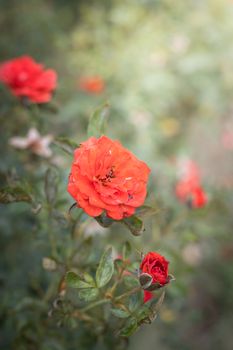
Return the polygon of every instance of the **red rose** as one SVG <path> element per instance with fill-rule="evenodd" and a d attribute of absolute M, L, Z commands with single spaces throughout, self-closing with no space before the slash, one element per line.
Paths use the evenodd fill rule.
<path fill-rule="evenodd" d="M 1 64 L 0 69 L 0 79 L 4 84 L 8 86 L 13 94 L 18 97 L 24 97 L 28 98 L 31 102 L 40 103 L 45 103 L 51 101 L 51 95 L 56 86 L 57 79 L 57 75 L 55 71 L 51 69 L 45 70 L 43 65 L 39 64 L 33 60 L 30 56 L 23 56 L 5 62 Z"/>
<path fill-rule="evenodd" d="M 102 93 L 105 87 L 104 81 L 103 81 L 101 77 L 95 76 L 93 77 L 85 77 L 81 78 L 79 84 L 79 88 L 84 91 L 89 93 L 98 94 Z"/>
<path fill-rule="evenodd" d="M 148 252 L 144 257 L 141 263 L 140 268 L 140 274 L 139 279 L 141 284 L 143 288 L 149 290 L 153 290 L 162 287 L 168 283 L 169 283 L 170 279 L 169 275 L 168 274 L 168 266 L 169 262 L 162 256 L 159 254 L 155 252 Z"/>
<path fill-rule="evenodd" d="M 146 164 L 135 157 L 131 152 L 124 148 L 118 141 L 114 141 L 105 136 L 99 138 L 91 137 L 85 142 L 81 144 L 80 148 L 76 149 L 74 153 L 74 160 L 72 166 L 68 184 L 68 191 L 77 202 L 78 206 L 82 208 L 88 215 L 95 217 L 106 211 L 107 216 L 116 220 L 131 216 L 135 211 L 135 209 L 143 204 L 146 196 L 146 187 L 150 170 Z"/>
<path fill-rule="evenodd" d="M 180 201 L 189 205 L 193 208 L 198 208 L 204 206 L 207 202 L 207 197 L 201 185 L 201 181 L 200 172 L 199 168 L 196 163 L 191 160 L 187 159 L 182 159 L 179 165 L 180 175 L 180 179 L 176 185 L 175 192 L 177 197 Z"/>

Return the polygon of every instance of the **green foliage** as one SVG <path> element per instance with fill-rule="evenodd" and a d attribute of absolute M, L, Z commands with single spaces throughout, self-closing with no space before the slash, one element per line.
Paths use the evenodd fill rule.
<path fill-rule="evenodd" d="M 143 233 L 145 229 L 144 230 L 144 225 L 142 220 L 134 215 L 131 216 L 122 220 L 125 225 L 127 226 L 131 233 L 135 236 L 139 236 Z"/>
<path fill-rule="evenodd" d="M 114 267 L 112 255 L 112 248 L 110 247 L 107 249 L 106 249 L 101 258 L 100 261 L 99 265 L 96 271 L 96 282 L 98 287 L 100 288 L 104 286 L 109 282 L 112 277 L 114 271 Z"/>
<path fill-rule="evenodd" d="M 7 204 L 17 202 L 32 202 L 32 198 L 30 194 L 22 187 L 18 186 L 13 187 L 7 186 L 8 187 L 1 188 L 0 191 L 0 203 Z"/>
<path fill-rule="evenodd" d="M 0 83 L 1 162 L 0 166 L 1 248 L 0 289 L 1 349 L 81 350 L 104 349 L 122 350 L 127 348 L 137 350 L 148 347 L 165 349 L 231 349 L 233 272 L 232 263 L 232 151 L 231 147 L 233 75 L 232 26 L 233 7 L 230 0 L 196 1 L 143 1 L 121 0 L 107 1 L 17 1 L 1 1 L 0 22 L 1 62 L 25 54 L 31 55 L 47 67 L 58 71 L 58 88 L 49 104 L 31 105 L 19 100 Z M 87 216 L 67 194 L 67 180 L 74 151 L 89 135 L 97 137 L 105 133 L 108 114 L 107 99 L 111 105 L 111 117 L 108 124 L 108 136 L 118 140 L 150 166 L 151 174 L 145 205 L 137 209 L 134 216 L 121 222 L 108 218 L 105 213 L 94 219 Z M 178 202 L 174 189 L 177 179 L 176 163 L 180 156 L 188 156 L 199 164 L 203 177 L 203 185 L 208 195 L 208 204 L 205 208 L 193 210 Z M 164 289 L 154 290 L 152 299 L 144 304 L 142 290 L 147 282 L 139 284 L 138 271 L 142 254 L 153 250 L 160 252 L 169 260 L 169 269 L 176 277 L 176 282 L 166 286 L 166 298 L 163 308 Z M 31 127 L 36 127 L 42 136 L 51 133 L 54 137 L 51 145 L 52 157 L 42 158 L 27 149 L 17 149 L 10 146 L 9 139 L 16 136 L 25 136 Z M 83 92 L 79 86 L 79 78 L 97 75 L 103 79 L 105 87 L 102 93 Z M 142 324 L 150 323 L 160 314 L 155 324 L 137 331 Z"/>
<path fill-rule="evenodd" d="M 92 280 L 91 283 L 89 283 L 86 281 L 85 281 L 75 273 L 71 271 L 68 271 L 66 275 L 66 282 L 69 287 L 74 288 L 82 289 L 85 288 L 92 288 L 93 286 Z"/>
<path fill-rule="evenodd" d="M 99 137 L 105 133 L 106 123 L 106 119 L 109 106 L 108 102 L 107 104 L 106 102 L 105 104 L 97 108 L 93 113 L 90 119 L 88 126 L 88 132 L 87 130 L 88 137 L 94 136 L 95 137 Z"/>
<path fill-rule="evenodd" d="M 58 181 L 57 174 L 54 169 L 50 168 L 46 171 L 45 178 L 45 192 L 47 201 L 50 206 L 54 205 L 55 201 L 56 201 L 57 191 L 57 183 Z"/>
<path fill-rule="evenodd" d="M 73 155 L 75 149 L 79 147 L 79 145 L 77 143 L 70 139 L 66 137 L 56 137 L 54 141 L 53 142 L 54 144 L 65 152 L 70 155 Z"/>

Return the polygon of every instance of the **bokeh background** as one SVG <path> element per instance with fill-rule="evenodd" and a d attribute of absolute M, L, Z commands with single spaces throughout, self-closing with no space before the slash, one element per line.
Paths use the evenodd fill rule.
<path fill-rule="evenodd" d="M 165 210 L 148 223 L 145 235 L 137 241 L 138 248 L 144 245 L 144 250 L 158 250 L 170 259 L 170 269 L 177 279 L 168 290 L 167 297 L 157 320 L 151 326 L 144 326 L 130 341 L 130 349 L 157 348 L 164 350 L 191 350 L 196 349 L 231 350 L 233 342 L 232 324 L 233 320 L 233 241 L 232 237 L 233 211 L 233 45 L 233 2 L 229 0 L 91 0 L 87 1 L 69 0 L 0 0 L 0 62 L 26 53 L 58 72 L 58 87 L 49 111 L 44 108 L 41 125 L 35 123 L 2 84 L 0 88 L 1 154 L 1 182 L 6 175 L 13 176 L 17 172 L 22 179 L 29 170 L 35 169 L 38 182 L 43 176 L 47 163 L 30 157 L 27 153 L 14 150 L 8 144 L 8 139 L 14 135 L 25 135 L 30 125 L 36 125 L 42 134 L 52 133 L 57 136 L 67 136 L 79 143 L 86 138 L 86 130 L 90 114 L 100 104 L 107 101 L 111 104 L 107 133 L 110 137 L 118 139 L 128 148 L 149 164 L 152 169 L 149 200 Z M 60 338 L 47 330 L 39 312 L 25 310 L 25 296 L 38 297 L 38 303 L 46 285 L 41 260 L 45 253 L 43 225 L 39 227 L 36 220 L 26 204 L 14 204 L 1 207 L 0 229 L 1 261 L 0 282 L 2 286 L 1 299 L 1 349 L 37 349 L 48 350 L 89 349 L 96 348 L 88 343 L 88 335 L 81 345 L 78 335 L 64 330 L 59 331 Z M 203 186 L 208 194 L 208 205 L 201 209 L 191 210 L 180 204 L 174 194 L 174 186 L 176 179 L 176 160 L 184 156 L 193 159 L 200 167 L 203 178 Z M 70 160 L 54 146 L 54 158 L 60 170 L 60 207 L 65 210 L 72 202 L 65 190 Z M 93 76 L 102 78 L 105 87 L 97 93 L 80 90 L 80 78 Z M 127 232 L 120 232 L 119 237 L 116 227 L 116 234 L 112 239 L 114 245 Z M 57 234 L 62 243 L 66 241 L 66 237 L 62 232 Z M 108 233 L 97 232 L 95 236 L 102 237 Z"/>

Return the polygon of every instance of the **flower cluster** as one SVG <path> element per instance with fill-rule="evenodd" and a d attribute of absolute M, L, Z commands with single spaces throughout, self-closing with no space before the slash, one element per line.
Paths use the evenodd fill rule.
<path fill-rule="evenodd" d="M 68 191 L 75 200 L 77 205 L 83 209 L 89 216 L 96 217 L 101 216 L 98 220 L 108 217 L 108 219 L 119 220 L 132 216 L 137 208 L 144 203 L 147 192 L 147 186 L 150 170 L 146 163 L 140 160 L 132 153 L 121 145 L 119 141 L 112 140 L 104 135 L 98 138 L 91 137 L 80 145 L 74 152 L 74 157 L 68 182 Z M 50 69 L 46 70 L 29 56 L 24 56 L 3 63 L 0 67 L 0 80 L 8 86 L 13 94 L 20 98 L 27 98 L 28 102 L 43 103 L 50 101 L 53 92 L 56 87 L 57 76 L 55 71 Z M 162 256 L 155 252 L 149 252 L 143 257 L 140 267 L 139 281 L 144 294 L 144 304 L 155 296 L 150 292 L 169 284 L 170 279 L 168 272 L 168 261 Z M 31 127 L 25 137 L 16 136 L 9 139 L 9 145 L 19 149 L 27 149 L 37 155 L 44 157 L 51 157 L 52 152 L 49 146 L 53 139 L 52 135 L 41 136 L 38 130 Z M 96 285 L 101 288 L 111 280 L 114 270 L 114 266 L 110 256 L 110 251 L 106 250 L 96 273 Z M 87 281 L 79 281 L 75 274 L 71 270 L 68 281 L 71 286 L 82 289 L 84 287 L 87 301 L 97 297 L 100 292 L 92 285 L 93 279 L 90 275 Z M 98 77 L 80 79 L 80 89 L 87 92 L 96 94 L 102 92 L 104 88 L 104 82 Z M 56 270 L 56 263 L 48 258 L 43 258 L 43 267 L 48 270 Z M 128 275 L 132 276 L 132 272 L 127 271 L 125 267 L 120 273 L 120 281 L 122 276 Z M 65 296 L 66 283 L 63 276 L 63 288 L 61 296 Z M 127 259 L 119 255 L 118 258 L 124 261 L 125 266 L 129 263 Z M 114 291 L 117 284 L 112 285 L 110 297 Z M 87 297 L 89 287 L 94 294 Z M 147 318 L 152 316 L 149 308 Z M 133 288 L 132 293 L 136 293 Z"/>

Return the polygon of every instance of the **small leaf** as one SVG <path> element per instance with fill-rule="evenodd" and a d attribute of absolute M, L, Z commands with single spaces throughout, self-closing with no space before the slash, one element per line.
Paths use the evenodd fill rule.
<path fill-rule="evenodd" d="M 138 324 L 136 319 L 134 318 L 130 318 L 125 327 L 122 328 L 119 335 L 123 337 L 128 337 L 130 336 L 137 331 L 138 327 Z"/>
<path fill-rule="evenodd" d="M 91 301 L 95 300 L 98 296 L 99 294 L 99 290 L 96 288 L 90 288 L 86 289 L 81 289 L 78 294 L 79 298 L 82 300 L 87 301 Z"/>
<path fill-rule="evenodd" d="M 72 271 L 68 271 L 66 275 L 66 282 L 69 287 L 74 288 L 80 289 L 87 288 L 92 288 L 92 285 L 82 280 L 82 278 Z"/>
<path fill-rule="evenodd" d="M 126 241 L 123 246 L 122 250 L 122 254 L 123 260 L 125 260 L 129 258 L 131 251 L 131 246 L 129 242 L 127 241 Z"/>
<path fill-rule="evenodd" d="M 51 205 L 53 205 L 56 199 L 57 192 L 58 178 L 57 174 L 55 170 L 51 168 L 48 168 L 45 175 L 45 188 L 44 186 L 47 202 Z"/>
<path fill-rule="evenodd" d="M 102 287 L 107 284 L 110 280 L 113 274 L 114 270 L 114 265 L 112 255 L 112 249 L 111 247 L 106 250 L 105 251 L 102 256 L 98 267 L 96 273 L 96 279 L 97 285 L 99 288 Z"/>
<path fill-rule="evenodd" d="M 150 287 L 153 281 L 153 279 L 151 275 L 147 273 L 141 273 L 139 277 L 139 279 L 140 285 L 141 285 L 143 289 L 148 289 L 146 288 Z"/>
<path fill-rule="evenodd" d="M 159 211 L 159 209 L 144 205 L 144 206 L 139 207 L 136 211 L 136 215 L 141 218 L 148 217 L 156 215 Z"/>
<path fill-rule="evenodd" d="M 124 218 L 122 221 L 129 229 L 134 236 L 138 236 L 142 234 L 144 230 L 144 225 L 142 220 L 137 217 L 133 215 L 127 218 Z"/>
<path fill-rule="evenodd" d="M 95 281 L 93 277 L 89 274 L 85 272 L 84 271 L 83 278 L 85 281 L 86 282 L 93 286 L 94 287 L 96 287 Z"/>
<path fill-rule="evenodd" d="M 64 137 L 56 137 L 54 141 L 53 142 L 54 144 L 65 152 L 71 155 L 73 155 L 75 149 L 79 147 L 79 144 L 78 144 L 72 140 L 68 138 Z"/>
<path fill-rule="evenodd" d="M 169 282 L 175 281 L 177 279 L 171 274 L 168 275 Z"/>
<path fill-rule="evenodd" d="M 114 223 L 114 220 L 110 218 L 105 214 L 107 213 L 103 213 L 99 216 L 94 218 L 96 219 L 95 220 L 103 227 L 106 228 L 110 226 Z"/>
<path fill-rule="evenodd" d="M 30 194 L 22 187 L 18 186 L 13 187 L 7 186 L 8 187 L 1 188 L 0 191 L 0 203 L 7 204 L 15 202 L 32 202 L 32 198 Z"/>
<path fill-rule="evenodd" d="M 130 316 L 129 312 L 125 311 L 127 310 L 118 309 L 114 308 L 115 309 L 111 309 L 111 313 L 115 316 L 119 318 L 126 318 Z"/>
<path fill-rule="evenodd" d="M 92 115 L 89 122 L 88 129 L 88 136 L 90 137 L 92 136 L 99 137 L 104 134 L 106 121 L 107 113 L 110 104 L 106 103 L 105 104 L 97 108 Z"/>

